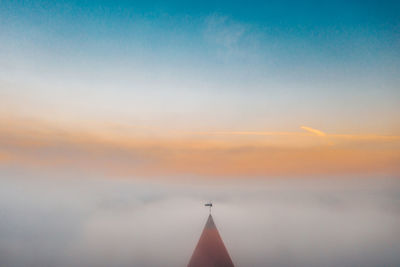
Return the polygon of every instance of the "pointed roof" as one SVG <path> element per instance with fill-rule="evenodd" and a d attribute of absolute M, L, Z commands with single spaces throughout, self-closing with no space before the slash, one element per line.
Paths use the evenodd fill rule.
<path fill-rule="evenodd" d="M 210 213 L 206 224 L 197 245 L 189 262 L 188 267 L 234 267 L 233 263 L 223 242 L 216 227 L 211 215 Z"/>

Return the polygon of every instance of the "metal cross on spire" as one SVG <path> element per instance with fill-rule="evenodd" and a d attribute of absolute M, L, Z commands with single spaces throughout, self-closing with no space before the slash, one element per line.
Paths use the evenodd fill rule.
<path fill-rule="evenodd" d="M 211 201 L 205 204 L 206 207 L 209 207 L 209 212 L 211 215 L 211 209 L 213 205 Z"/>

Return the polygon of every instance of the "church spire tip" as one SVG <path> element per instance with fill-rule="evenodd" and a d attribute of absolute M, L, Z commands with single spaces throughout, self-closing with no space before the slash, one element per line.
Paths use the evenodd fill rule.
<path fill-rule="evenodd" d="M 209 212 L 211 216 L 211 209 L 213 205 L 211 201 L 207 203 L 203 206 L 209 207 Z"/>

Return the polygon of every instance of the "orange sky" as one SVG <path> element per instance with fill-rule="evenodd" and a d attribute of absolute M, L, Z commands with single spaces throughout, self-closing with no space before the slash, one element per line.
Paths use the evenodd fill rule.
<path fill-rule="evenodd" d="M 250 131 L 230 132 L 226 131 L 182 132 L 157 133 L 154 129 L 123 129 L 123 127 L 107 127 L 103 125 L 88 125 L 80 128 L 76 125 L 58 125 L 38 120 L 3 119 L 0 122 L 0 161 L 2 165 L 7 165 L 55 171 L 68 169 L 104 173 L 114 176 L 130 177 L 199 175 L 206 177 L 247 177 L 308 176 L 355 175 L 385 174 L 398 176 L 400 172 L 400 136 L 337 134 L 331 134 L 306 126 L 301 126 L 297 132 L 254 132 Z"/>

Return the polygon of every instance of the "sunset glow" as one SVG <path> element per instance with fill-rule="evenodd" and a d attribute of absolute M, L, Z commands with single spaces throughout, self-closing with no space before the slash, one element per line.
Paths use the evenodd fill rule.
<path fill-rule="evenodd" d="M 384 174 L 399 175 L 399 160 L 400 136 L 335 134 L 329 134 L 309 127 L 301 126 L 306 131 L 288 132 L 176 132 L 162 133 L 154 132 L 146 136 L 142 129 L 124 129 L 120 127 L 116 129 L 96 128 L 61 128 L 54 125 L 36 122 L 27 124 L 23 122 L 17 123 L 15 120 L 6 127 L 6 122 L 3 122 L 4 129 L 1 134 L 2 162 L 16 164 L 22 168 L 38 167 L 56 170 L 71 167 L 101 172 L 124 177 L 172 175 L 202 175 L 216 177 L 225 177 L 262 176 L 266 177 L 283 176 L 326 175 L 341 175 Z"/>

